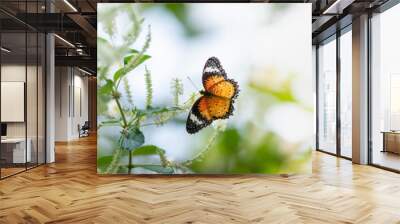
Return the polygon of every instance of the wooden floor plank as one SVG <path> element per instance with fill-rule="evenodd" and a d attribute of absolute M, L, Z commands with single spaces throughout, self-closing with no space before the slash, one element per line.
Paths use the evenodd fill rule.
<path fill-rule="evenodd" d="M 0 181 L 0 223 L 211 223 L 400 223 L 400 175 L 368 166 L 354 165 L 351 162 L 318 152 L 314 154 L 312 175 L 295 175 L 287 177 L 266 175 L 204 176 L 183 177 L 109 176 L 96 175 L 96 137 L 90 137 L 67 144 L 56 144 L 56 163 L 40 167 Z"/>

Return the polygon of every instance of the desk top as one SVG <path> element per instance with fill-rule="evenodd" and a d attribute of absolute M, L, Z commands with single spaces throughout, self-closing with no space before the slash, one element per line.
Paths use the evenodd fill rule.
<path fill-rule="evenodd" d="M 25 142 L 25 138 L 4 138 L 6 139 L 1 139 L 1 143 L 18 143 Z M 28 140 L 29 142 L 29 139 Z"/>
<path fill-rule="evenodd" d="M 381 133 L 383 133 L 386 134 L 384 133 L 391 134 L 400 134 L 400 131 L 381 131 Z"/>

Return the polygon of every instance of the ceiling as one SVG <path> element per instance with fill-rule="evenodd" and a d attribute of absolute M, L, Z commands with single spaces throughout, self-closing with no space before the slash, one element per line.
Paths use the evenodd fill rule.
<path fill-rule="evenodd" d="M 336 33 L 339 30 L 351 24 L 353 17 L 356 17 L 363 13 L 371 12 L 378 8 L 390 0 L 310 0 L 313 4 L 312 28 L 313 44 L 317 44 Z"/>
<path fill-rule="evenodd" d="M 47 0 L 47 8 L 46 5 L 46 0 L 1 0 L 0 5 L 0 19 L 3 32 L 8 32 L 15 33 L 28 28 L 43 32 L 55 32 L 58 36 L 55 41 L 56 47 L 56 65 L 75 65 L 87 70 L 94 74 L 96 73 L 96 34 L 97 26 L 96 7 L 97 3 L 114 2 L 135 2 L 126 0 Z M 291 3 L 312 3 L 312 31 L 314 44 L 335 33 L 337 28 L 351 24 L 352 17 L 368 10 L 373 9 L 388 1 L 389 0 L 285 0 L 256 0 L 250 2 Z M 208 2 L 222 2 L 224 1 L 208 0 Z M 48 13 L 51 7 L 53 13 Z"/>

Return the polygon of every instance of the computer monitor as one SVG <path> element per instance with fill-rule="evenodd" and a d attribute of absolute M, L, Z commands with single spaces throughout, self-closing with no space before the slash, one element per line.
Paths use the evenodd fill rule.
<path fill-rule="evenodd" d="M 7 135 L 7 124 L 5 123 L 1 123 L 1 135 L 2 137 L 6 137 Z"/>

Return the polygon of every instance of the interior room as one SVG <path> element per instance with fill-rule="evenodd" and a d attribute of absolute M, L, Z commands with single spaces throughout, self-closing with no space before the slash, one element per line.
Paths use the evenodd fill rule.
<path fill-rule="evenodd" d="M 0 223 L 338 223 L 400 223 L 400 65 L 399 61 L 400 43 L 400 2 L 396 0 L 301 0 L 243 1 L 243 6 L 221 1 L 205 5 L 201 3 L 138 3 L 126 0 L 0 0 L 0 117 L 1 133 L 0 156 Z M 311 43 L 306 46 L 293 44 L 303 37 Z M 305 11 L 291 10 L 290 4 L 301 4 Z M 304 26 L 297 25 L 301 18 L 307 18 Z M 258 5 L 251 16 L 242 16 Z M 296 16 L 300 19 L 295 23 L 287 19 Z M 309 99 L 308 104 L 301 104 L 301 97 Z M 294 141 L 309 134 L 307 141 Z M 211 100 L 220 109 L 210 109 Z M 302 71 L 289 70 L 293 64 Z M 273 113 L 264 112 L 277 105 Z M 199 144 L 203 149 L 190 151 Z M 216 87 L 222 82 L 224 89 Z M 283 136 L 288 133 L 288 142 Z"/>
<path fill-rule="evenodd" d="M 42 164 L 45 162 L 45 78 L 44 70 L 45 62 L 45 36 L 32 27 L 27 27 L 21 23 L 16 22 L 14 25 L 14 30 L 2 30 L 1 35 L 1 108 L 1 153 L 0 172 L 2 178 L 27 170 Z M 10 19 L 6 13 L 0 13 L 3 20 Z"/>
<path fill-rule="evenodd" d="M 391 28 L 400 18 L 400 6 L 398 5 L 380 14 L 375 15 L 371 21 L 372 43 L 372 51 L 376 52 L 372 57 L 373 64 L 372 67 L 371 105 L 372 141 L 372 163 L 381 166 L 396 170 L 400 170 L 399 135 L 400 124 L 399 115 L 399 102 L 398 97 L 400 93 L 399 90 L 400 82 L 399 80 L 400 68 L 395 59 L 400 46 L 395 41 L 399 36 L 399 32 L 394 32 Z"/>

